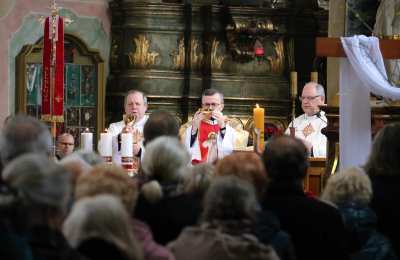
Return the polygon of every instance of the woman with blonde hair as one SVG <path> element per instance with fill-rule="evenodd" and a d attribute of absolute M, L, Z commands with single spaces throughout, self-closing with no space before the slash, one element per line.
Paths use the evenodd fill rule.
<path fill-rule="evenodd" d="M 338 209 L 344 220 L 345 227 L 349 234 L 349 248 L 352 252 L 351 256 L 351 260 L 366 259 L 364 260 L 375 259 L 373 260 L 383 259 L 387 260 L 391 259 L 395 260 L 397 258 L 388 239 L 376 230 L 377 222 L 377 216 L 369 206 L 372 196 L 372 188 L 370 179 L 361 168 L 352 167 L 330 177 L 324 190 L 321 199 L 334 204 Z"/>

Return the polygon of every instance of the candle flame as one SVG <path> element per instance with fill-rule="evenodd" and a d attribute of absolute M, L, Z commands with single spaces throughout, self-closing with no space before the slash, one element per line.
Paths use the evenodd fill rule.
<path fill-rule="evenodd" d="M 256 104 L 256 108 L 259 108 L 259 106 L 260 105 Z"/>
<path fill-rule="evenodd" d="M 104 132 L 107 133 L 108 133 L 108 128 L 105 128 Z"/>

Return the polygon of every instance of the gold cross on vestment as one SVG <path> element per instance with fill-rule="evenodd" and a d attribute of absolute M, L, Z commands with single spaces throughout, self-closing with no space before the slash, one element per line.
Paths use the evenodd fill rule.
<path fill-rule="evenodd" d="M 310 122 L 302 131 L 304 136 L 306 137 L 313 133 L 315 131 L 312 125 L 311 124 Z"/>

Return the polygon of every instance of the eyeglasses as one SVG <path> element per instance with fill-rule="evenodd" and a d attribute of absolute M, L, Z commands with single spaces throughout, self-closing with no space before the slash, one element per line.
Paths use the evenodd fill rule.
<path fill-rule="evenodd" d="M 315 95 L 317 96 L 308 96 L 306 97 L 300 96 L 299 99 L 301 102 L 307 100 L 307 101 L 311 101 L 317 98 L 318 97 L 320 97 L 320 95 Z"/>
<path fill-rule="evenodd" d="M 220 103 L 203 103 L 202 106 L 205 107 L 217 107 L 221 105 Z"/>
<path fill-rule="evenodd" d="M 74 143 L 60 142 L 61 145 L 69 146 L 73 146 L 74 144 Z"/>

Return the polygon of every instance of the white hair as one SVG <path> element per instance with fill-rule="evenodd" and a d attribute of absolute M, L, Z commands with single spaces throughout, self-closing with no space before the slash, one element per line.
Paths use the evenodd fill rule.
<path fill-rule="evenodd" d="M 122 203 L 120 199 L 112 195 L 99 195 L 92 197 L 88 197 L 78 200 L 73 207 L 69 215 L 63 225 L 63 233 L 72 247 L 77 248 L 83 241 L 93 238 L 98 238 L 109 242 L 115 245 L 121 250 L 131 256 L 140 254 L 140 250 L 137 242 L 134 238 L 132 228 L 129 228 L 131 224 L 129 215 Z"/>
<path fill-rule="evenodd" d="M 146 147 L 146 149 L 141 166 L 144 173 L 151 178 L 160 181 L 176 181 L 181 180 L 186 171 L 190 161 L 190 155 L 185 147 L 177 138 L 173 137 L 162 136 L 157 138 L 149 143 Z"/>
<path fill-rule="evenodd" d="M 3 179 L 13 188 L 18 190 L 22 195 L 26 203 L 34 209 L 32 210 L 38 209 L 34 206 L 39 206 L 42 208 L 53 208 L 62 211 L 65 209 L 71 191 L 70 178 L 70 173 L 63 167 L 49 160 L 48 157 L 42 154 L 37 154 L 29 153 L 20 156 L 9 163 L 4 170 L 2 174 Z"/>

